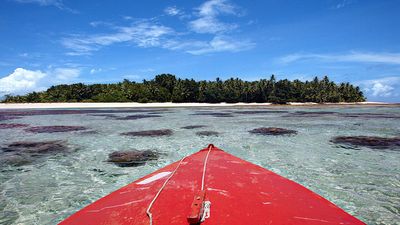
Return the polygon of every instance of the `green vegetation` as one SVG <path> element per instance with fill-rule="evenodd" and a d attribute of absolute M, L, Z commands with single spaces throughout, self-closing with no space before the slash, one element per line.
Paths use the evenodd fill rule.
<path fill-rule="evenodd" d="M 214 81 L 196 81 L 192 79 L 177 79 L 174 75 L 168 74 L 162 74 L 157 76 L 152 80 L 148 81 L 144 80 L 142 83 L 132 82 L 128 80 L 114 84 L 96 84 L 86 85 L 81 83 L 66 85 L 61 85 L 53 86 L 42 92 L 34 92 L 21 96 L 15 96 L 7 95 L 3 102 L 10 103 L 39 102 L 139 102 L 143 103 L 150 102 L 202 102 L 213 103 L 226 102 L 230 103 L 243 102 L 269 102 L 281 104 L 288 102 L 315 102 L 319 103 L 330 102 L 358 102 L 365 101 L 363 94 L 359 88 L 347 83 L 343 83 L 337 84 L 331 81 L 326 76 L 320 81 L 317 76 L 311 81 L 307 81 L 303 82 L 299 80 L 291 81 L 287 79 L 276 81 L 274 74 L 268 79 L 262 79 L 258 81 L 244 81 L 237 78 L 233 78 L 223 81 L 218 78 Z"/>

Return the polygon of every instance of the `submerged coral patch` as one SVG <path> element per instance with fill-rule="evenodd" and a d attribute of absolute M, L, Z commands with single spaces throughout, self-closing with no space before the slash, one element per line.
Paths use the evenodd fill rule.
<path fill-rule="evenodd" d="M 234 113 L 241 114 L 274 114 L 278 113 L 276 114 L 283 113 L 288 113 L 288 111 L 280 110 L 246 110 L 244 111 L 237 111 Z"/>
<path fill-rule="evenodd" d="M 195 135 L 202 136 L 219 136 L 219 132 L 213 131 L 200 131 L 195 133 L 197 134 Z"/>
<path fill-rule="evenodd" d="M 112 119 L 114 118 L 118 118 L 118 116 L 114 114 L 107 114 L 101 113 L 98 113 L 94 114 L 88 114 L 86 115 L 98 117 L 103 117 Z"/>
<path fill-rule="evenodd" d="M 119 117 L 115 119 L 120 120 L 134 120 L 146 118 L 152 118 L 161 117 L 163 116 L 153 114 L 149 115 L 151 114 L 139 114 L 135 115 L 131 115 L 123 117 Z"/>
<path fill-rule="evenodd" d="M 118 166 L 123 167 L 139 166 L 145 164 L 147 161 L 152 160 L 157 160 L 159 156 L 160 155 L 156 152 L 151 150 L 140 151 L 136 150 L 132 150 L 128 151 L 116 151 L 112 153 L 107 157 L 109 157 L 107 161 L 115 164 Z"/>
<path fill-rule="evenodd" d="M 48 155 L 52 155 L 69 151 L 69 149 L 66 145 L 66 142 L 58 140 L 53 141 L 40 141 L 42 142 L 24 141 L 14 142 L 6 146 L 1 148 L 2 152 L 0 154 L 0 164 L 7 165 L 19 166 L 32 163 L 36 161 L 40 158 Z"/>
<path fill-rule="evenodd" d="M 16 116 L 6 115 L 0 115 L 0 121 L 11 120 L 15 119 L 19 119 L 23 117 L 19 116 Z"/>
<path fill-rule="evenodd" d="M 5 124 L 0 124 L 0 129 L 6 129 L 21 128 L 27 127 L 30 125 L 26 124 L 11 123 L 7 123 Z"/>
<path fill-rule="evenodd" d="M 148 137 L 166 136 L 171 136 L 173 133 L 173 131 L 169 129 L 162 129 L 160 130 L 145 130 L 141 131 L 127 132 L 121 134 L 121 135 L 130 136 Z"/>
<path fill-rule="evenodd" d="M 207 127 L 204 125 L 187 125 L 189 126 L 180 127 L 183 129 L 195 129 Z"/>
<path fill-rule="evenodd" d="M 232 117 L 234 116 L 230 113 L 224 112 L 210 112 L 198 111 L 200 112 L 196 112 L 190 115 L 197 115 L 206 116 L 223 117 Z"/>
<path fill-rule="evenodd" d="M 121 109 L 117 110 L 107 109 L 62 109 L 50 110 L 44 109 L 42 110 L 12 110 L 0 111 L 0 116 L 27 116 L 44 115 L 48 115 L 81 114 L 102 114 L 123 113 L 135 113 L 156 112 L 164 111 L 167 109 Z"/>
<path fill-rule="evenodd" d="M 262 135 L 280 135 L 293 134 L 297 134 L 297 131 L 293 130 L 285 129 L 286 128 L 268 127 L 260 127 L 262 128 L 257 128 L 249 131 L 250 133 Z"/>
<path fill-rule="evenodd" d="M 67 150 L 67 148 L 64 141 L 57 140 L 55 141 L 44 141 L 38 142 L 24 141 L 14 142 L 10 144 L 6 147 L 4 147 L 1 149 L 5 152 L 30 153 L 28 154 L 44 154 L 58 152 L 63 152 Z"/>
<path fill-rule="evenodd" d="M 337 112 L 327 111 L 296 111 L 287 114 L 283 116 L 286 117 L 320 117 L 325 116 L 338 115 L 338 113 Z"/>
<path fill-rule="evenodd" d="M 340 113 L 339 115 L 342 117 L 352 118 L 356 118 L 373 119 L 400 119 L 400 115 L 393 114 L 379 113 Z"/>
<path fill-rule="evenodd" d="M 344 144 L 359 147 L 367 147 L 376 149 L 380 149 L 399 148 L 400 146 L 400 137 L 388 137 L 366 136 L 337 136 L 339 137 L 335 137 L 330 141 L 333 143 L 340 144 Z"/>
<path fill-rule="evenodd" d="M 80 131 L 85 130 L 88 128 L 81 126 L 34 126 L 36 127 L 32 127 L 25 129 L 25 131 L 35 133 L 50 133 L 65 132 Z"/>
<path fill-rule="evenodd" d="M 345 118 L 355 118 L 376 119 L 400 119 L 400 115 L 396 114 L 384 113 L 361 113 L 363 112 L 357 113 L 342 113 L 330 111 L 294 111 L 283 116 L 286 117 L 316 117 L 331 116 L 335 116 Z"/>

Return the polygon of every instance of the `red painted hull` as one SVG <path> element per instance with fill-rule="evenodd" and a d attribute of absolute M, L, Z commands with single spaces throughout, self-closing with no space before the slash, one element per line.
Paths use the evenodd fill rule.
<path fill-rule="evenodd" d="M 280 224 L 284 225 L 293 224 L 365 224 L 315 193 L 298 184 L 261 167 L 243 160 L 214 147 L 210 152 L 205 175 L 205 187 L 207 199 L 211 202 L 210 217 L 200 224 L 209 225 L 259 225 L 264 224 L 275 225 Z M 117 224 L 142 225 L 149 224 L 149 219 L 146 213 L 147 208 L 160 188 L 180 162 L 175 162 L 124 187 L 102 198 L 79 211 L 59 224 L 65 225 L 74 224 L 84 225 L 93 224 Z M 169 181 L 155 202 L 151 209 L 154 225 L 188 225 L 187 218 L 190 211 L 194 196 L 201 188 L 204 160 L 209 149 L 206 148 L 184 159 L 179 168 Z"/>

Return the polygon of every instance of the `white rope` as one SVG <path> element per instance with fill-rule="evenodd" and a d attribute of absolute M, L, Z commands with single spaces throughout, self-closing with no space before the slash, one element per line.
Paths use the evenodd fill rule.
<path fill-rule="evenodd" d="M 205 158 L 204 163 L 202 178 L 202 183 L 201 188 L 202 192 L 204 190 L 205 178 L 206 168 L 209 155 L 211 150 L 213 146 L 211 144 L 209 148 L 209 149 Z"/>
<path fill-rule="evenodd" d="M 186 156 L 179 161 L 179 163 L 175 169 L 172 173 L 166 180 L 153 199 L 148 207 L 146 211 L 147 216 L 148 214 L 150 225 L 153 225 L 152 214 L 150 211 L 154 203 L 164 188 L 168 182 L 172 177 L 178 169 L 185 158 L 186 160 Z"/>
<path fill-rule="evenodd" d="M 166 185 L 178 169 L 179 168 L 181 164 L 187 156 L 185 156 L 185 157 L 181 159 L 179 163 L 175 169 L 172 173 L 166 180 L 153 199 L 147 209 L 146 212 L 149 218 L 149 224 L 152 225 L 153 225 L 152 214 L 150 211 L 154 203 L 159 196 L 162 191 Z M 204 163 L 203 169 L 202 180 L 201 190 L 203 191 L 204 190 L 205 178 L 206 169 L 208 158 L 213 146 L 211 144 L 205 158 Z M 208 217 L 207 215 L 203 215 L 202 218 L 203 221 L 210 216 L 208 211 Z M 209 208 L 209 204 L 208 207 L 206 208 Z"/>

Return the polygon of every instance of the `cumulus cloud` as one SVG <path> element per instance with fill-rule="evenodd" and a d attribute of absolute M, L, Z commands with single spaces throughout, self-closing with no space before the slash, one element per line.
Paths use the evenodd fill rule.
<path fill-rule="evenodd" d="M 226 0 L 209 0 L 202 4 L 198 9 L 198 18 L 190 22 L 189 23 L 189 28 L 194 31 L 198 33 L 219 33 L 229 31 L 239 27 L 235 24 L 221 22 L 217 16 L 226 14 L 235 15 L 239 15 L 237 8 Z"/>
<path fill-rule="evenodd" d="M 57 68 L 49 70 L 45 72 L 38 70 L 35 71 L 22 68 L 17 68 L 10 74 L 0 79 L 0 95 L 13 94 L 23 94 L 34 91 L 41 91 L 52 85 L 63 83 L 68 83 L 72 81 L 78 77 L 80 73 L 80 69 L 70 68 Z"/>
<path fill-rule="evenodd" d="M 385 98 L 390 97 L 395 97 L 399 96 L 400 92 L 399 87 L 400 89 L 400 77 L 385 77 L 379 79 L 367 80 L 359 82 L 361 84 L 360 85 L 367 95 L 370 95 L 374 97 L 381 97 Z"/>
<path fill-rule="evenodd" d="M 345 54 L 292 54 L 284 56 L 278 59 L 279 62 L 284 63 L 290 63 L 303 60 L 316 60 L 336 62 L 348 62 L 371 63 L 375 63 L 396 64 L 400 64 L 400 53 L 376 53 L 370 52 L 366 53 L 360 52 L 352 52 Z"/>
<path fill-rule="evenodd" d="M 46 74 L 39 70 L 35 71 L 32 71 L 21 68 L 16 68 L 14 72 L 5 77 L 0 79 L 0 94 L 5 95 L 3 94 L 8 94 L 17 93 L 17 94 L 31 91 L 39 89 L 39 84 L 42 79 L 47 76 Z"/>

